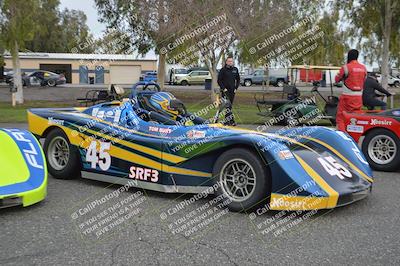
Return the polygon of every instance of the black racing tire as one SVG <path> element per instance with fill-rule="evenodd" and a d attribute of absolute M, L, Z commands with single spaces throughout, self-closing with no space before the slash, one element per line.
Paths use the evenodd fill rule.
<path fill-rule="evenodd" d="M 72 145 L 63 130 L 57 128 L 50 131 L 46 137 L 44 144 L 44 152 L 46 156 L 47 162 L 48 171 L 54 178 L 59 179 L 73 179 L 79 177 L 81 168 L 80 157 L 78 149 Z"/>
<path fill-rule="evenodd" d="M 237 212 L 247 211 L 255 208 L 261 204 L 269 203 L 271 184 L 269 170 L 259 156 L 247 149 L 241 148 L 233 148 L 220 155 L 213 167 L 213 176 L 215 179 L 215 183 L 219 184 L 215 194 L 218 196 L 222 196 L 224 200 L 228 200 L 227 206 L 229 210 Z M 235 177 L 230 177 L 234 168 L 241 169 Z M 232 181 L 228 181 L 228 177 L 233 179 Z M 240 191 L 237 190 L 238 186 L 241 186 Z M 234 194 L 233 189 L 237 189 Z M 245 191 L 247 191 L 248 195 L 245 195 Z M 233 165 L 240 166 L 237 168 Z M 235 198 L 235 193 L 237 194 Z"/>
<path fill-rule="evenodd" d="M 57 85 L 56 80 L 52 79 L 50 79 L 47 81 L 47 85 L 50 87 L 55 87 Z"/>
<path fill-rule="evenodd" d="M 395 81 L 393 85 L 395 86 L 393 87 L 399 88 L 400 86 L 400 82 L 399 81 Z"/>
<path fill-rule="evenodd" d="M 188 81 L 184 80 L 183 81 L 182 80 L 180 84 L 183 86 L 185 86 L 189 85 Z"/>
<path fill-rule="evenodd" d="M 375 129 L 369 132 L 365 137 L 362 144 L 362 151 L 366 158 L 370 166 L 374 169 L 380 171 L 385 171 L 389 172 L 399 170 L 400 162 L 400 141 L 398 137 L 392 131 L 382 128 L 378 128 L 380 129 Z M 381 154 L 385 154 L 384 156 Z"/>

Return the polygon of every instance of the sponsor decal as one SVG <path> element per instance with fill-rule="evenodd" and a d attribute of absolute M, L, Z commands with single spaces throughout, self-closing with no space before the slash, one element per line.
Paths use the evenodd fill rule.
<path fill-rule="evenodd" d="M 390 125 L 388 126 L 392 125 L 392 121 L 384 120 L 375 119 L 371 119 L 371 120 L 370 124 L 373 125 Z"/>
<path fill-rule="evenodd" d="M 51 125 L 58 125 L 63 126 L 64 124 L 64 120 L 56 119 L 52 117 L 49 117 L 48 120 L 48 124 Z"/>
<path fill-rule="evenodd" d="M 297 201 L 289 200 L 286 201 L 281 198 L 277 199 L 276 198 L 272 198 L 270 205 L 270 208 L 280 208 L 284 207 L 289 209 L 303 209 L 305 208 L 306 200 L 301 200 Z"/>
<path fill-rule="evenodd" d="M 95 116 L 96 117 L 99 110 L 99 108 L 93 108 L 92 112 L 92 116 Z"/>
<path fill-rule="evenodd" d="M 352 125 L 356 125 L 357 119 L 355 118 L 351 118 L 350 121 L 351 126 Z"/>
<path fill-rule="evenodd" d="M 149 131 L 152 132 L 157 132 L 165 134 L 169 134 L 172 133 L 172 129 L 170 128 L 165 128 L 153 126 L 149 126 Z"/>
<path fill-rule="evenodd" d="M 359 133 L 363 133 L 364 132 L 364 128 L 363 126 L 351 125 L 347 125 L 347 132 Z"/>
<path fill-rule="evenodd" d="M 133 166 L 131 166 L 130 169 L 129 178 L 140 180 L 155 182 L 158 182 L 159 177 L 159 173 L 158 170 L 145 168 Z"/>
<path fill-rule="evenodd" d="M 206 134 L 206 132 L 204 131 L 195 130 L 191 130 L 187 132 L 186 135 L 189 138 L 194 138 L 192 139 L 200 138 L 204 138 Z"/>
<path fill-rule="evenodd" d="M 92 116 L 96 117 L 100 119 L 107 119 L 105 118 L 113 119 L 113 123 L 115 123 L 119 122 L 121 114 L 121 110 L 120 109 L 114 110 L 110 110 L 106 111 L 102 110 L 99 110 L 99 108 L 94 108 L 92 111 Z"/>
<path fill-rule="evenodd" d="M 357 124 L 362 125 L 368 125 L 369 123 L 369 121 L 362 120 L 358 120 L 357 123 Z"/>
<path fill-rule="evenodd" d="M 281 150 L 283 151 L 279 151 L 278 156 L 279 154 L 279 158 L 282 160 L 285 160 L 294 158 L 294 157 L 290 150 Z"/>
<path fill-rule="evenodd" d="M 40 159 L 41 155 L 35 147 L 31 140 L 30 139 L 25 137 L 25 133 L 16 129 L 3 129 L 4 131 L 9 132 L 18 143 L 18 145 L 21 149 L 27 162 L 28 162 L 30 166 L 35 167 L 33 168 L 43 169 L 43 165 L 39 164 L 38 161 L 42 161 Z"/>

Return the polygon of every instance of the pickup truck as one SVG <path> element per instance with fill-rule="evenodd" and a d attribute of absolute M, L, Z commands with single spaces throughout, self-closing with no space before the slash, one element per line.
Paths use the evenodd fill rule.
<path fill-rule="evenodd" d="M 241 76 L 241 84 L 247 87 L 251 86 L 253 84 L 261 84 L 266 81 L 267 77 L 268 76 L 264 75 L 264 70 L 260 69 L 261 70 L 255 70 L 252 74 Z M 274 85 L 272 86 L 282 87 L 285 85 L 283 84 L 288 84 L 288 77 L 285 73 L 285 75 L 274 74 L 270 74 L 269 77 L 269 84 Z"/>

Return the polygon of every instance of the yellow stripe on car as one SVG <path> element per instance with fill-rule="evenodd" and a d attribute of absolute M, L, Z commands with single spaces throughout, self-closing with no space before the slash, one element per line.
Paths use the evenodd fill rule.
<path fill-rule="evenodd" d="M 294 155 L 295 157 L 303 168 L 307 173 L 329 196 L 327 198 L 327 204 L 326 208 L 334 208 L 337 204 L 339 193 L 332 188 L 317 172 L 313 169 L 299 156 L 295 154 Z"/>
<path fill-rule="evenodd" d="M 352 163 L 338 151 L 334 148 L 328 144 L 324 142 L 314 138 L 306 136 L 299 136 L 301 137 L 312 141 L 318 143 L 323 146 L 329 149 L 345 162 L 352 168 L 368 181 L 372 183 L 373 181 L 373 179 L 367 175 L 356 166 Z"/>

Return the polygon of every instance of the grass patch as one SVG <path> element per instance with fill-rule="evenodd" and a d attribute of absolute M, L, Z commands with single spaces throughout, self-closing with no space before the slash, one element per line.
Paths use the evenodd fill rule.
<path fill-rule="evenodd" d="M 38 101 L 30 101 L 32 102 L 27 102 L 23 105 L 18 105 L 14 107 L 9 103 L 4 102 L 0 102 L 0 123 L 23 123 L 27 122 L 27 109 L 34 108 L 41 108 L 64 107 L 70 107 L 73 103 L 61 102 Z"/>

